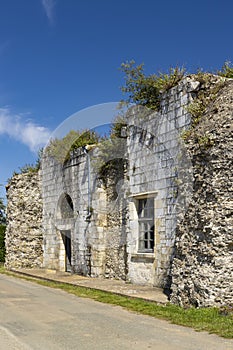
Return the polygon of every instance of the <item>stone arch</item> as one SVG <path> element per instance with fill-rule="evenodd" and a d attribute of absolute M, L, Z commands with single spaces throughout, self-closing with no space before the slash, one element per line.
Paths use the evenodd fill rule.
<path fill-rule="evenodd" d="M 61 194 L 57 203 L 56 222 L 57 232 L 59 244 L 59 262 L 60 270 L 66 271 L 68 272 L 72 272 L 72 253 L 73 255 L 72 249 L 73 239 L 74 217 L 74 206 L 73 201 L 70 195 L 65 192 Z"/>
<path fill-rule="evenodd" d="M 70 195 L 66 193 L 62 193 L 60 196 L 60 197 L 57 204 L 57 218 L 60 219 L 70 219 L 74 218 L 74 208 L 73 201 Z"/>

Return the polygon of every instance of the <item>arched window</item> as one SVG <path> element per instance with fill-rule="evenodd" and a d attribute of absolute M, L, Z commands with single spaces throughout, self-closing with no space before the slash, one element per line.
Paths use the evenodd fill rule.
<path fill-rule="evenodd" d="M 72 198 L 67 194 L 65 193 L 63 194 L 62 194 L 59 200 L 58 205 L 59 213 L 61 218 L 64 219 L 73 218 L 74 216 L 74 210 Z"/>

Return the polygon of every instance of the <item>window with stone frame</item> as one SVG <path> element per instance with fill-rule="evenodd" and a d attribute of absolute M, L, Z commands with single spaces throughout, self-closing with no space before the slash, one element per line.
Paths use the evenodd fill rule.
<path fill-rule="evenodd" d="M 149 253 L 155 252 L 154 251 L 154 233 L 155 235 L 154 228 L 154 198 L 144 198 L 142 199 L 138 199 L 138 213 L 139 235 L 139 239 L 138 252 Z"/>

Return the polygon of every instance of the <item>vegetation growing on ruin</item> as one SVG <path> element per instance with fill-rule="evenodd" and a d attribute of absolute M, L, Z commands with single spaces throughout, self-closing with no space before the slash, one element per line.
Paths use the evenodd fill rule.
<path fill-rule="evenodd" d="M 214 145 L 214 143 L 210 136 L 205 134 L 197 136 L 196 131 L 196 126 L 199 124 L 203 117 L 214 104 L 217 97 L 222 89 L 226 84 L 226 78 L 220 75 L 218 76 L 208 73 L 203 72 L 199 72 L 195 75 L 195 79 L 200 82 L 200 86 L 196 96 L 192 103 L 187 106 L 187 110 L 192 116 L 192 122 L 190 128 L 182 133 L 181 137 L 182 137 L 184 141 L 188 141 L 192 135 L 194 135 L 200 147 L 204 147 L 206 149 Z M 218 109 L 216 105 L 216 113 Z M 222 69 L 225 70 L 225 68 Z"/>
<path fill-rule="evenodd" d="M 201 86 L 194 101 L 188 105 L 187 110 L 188 112 L 192 114 L 193 118 L 193 124 L 194 126 L 198 124 L 202 116 L 206 111 L 209 106 L 213 103 L 218 95 L 219 91 L 225 86 L 225 80 L 220 79 L 217 82 L 215 78 L 213 82 L 213 76 L 210 74 L 202 73 L 204 74 L 198 73 L 195 77 L 197 80 L 201 82 Z"/>
<path fill-rule="evenodd" d="M 130 104 L 144 106 L 151 110 L 158 110 L 160 107 L 160 102 L 161 94 L 167 91 L 178 84 L 183 78 L 189 74 L 184 67 L 172 67 L 166 72 L 159 72 L 155 74 L 146 75 L 144 71 L 144 64 L 136 65 L 135 60 L 122 62 L 120 69 L 124 74 L 125 84 L 121 89 L 125 97 L 120 103 L 129 107 Z M 121 149 L 121 155 L 123 152 L 121 139 L 122 135 L 122 128 L 127 127 L 124 115 L 120 116 L 113 122 L 111 131 L 110 138 L 104 138 L 99 136 L 95 131 L 91 130 L 76 131 L 72 130 L 65 136 L 61 139 L 56 138 L 50 141 L 46 149 L 46 154 L 53 157 L 62 164 L 70 158 L 70 152 L 75 149 L 88 145 L 96 144 L 101 141 L 100 152 L 102 159 L 102 165 L 98 164 L 100 175 L 102 177 L 106 177 L 107 172 L 120 166 L 125 166 L 120 157 L 117 161 L 109 160 L 117 148 Z M 216 72 L 215 77 L 212 73 L 204 72 L 200 70 L 194 75 L 196 80 L 200 82 L 201 85 L 196 97 L 193 102 L 188 105 L 187 110 L 193 117 L 191 128 L 183 133 L 182 137 L 185 141 L 188 140 L 196 126 L 209 107 L 215 100 L 225 83 L 225 78 L 233 78 L 233 67 L 230 61 L 226 61 L 220 70 Z M 19 172 L 14 172 L 14 175 L 20 173 L 31 173 L 39 171 L 43 150 L 41 150 L 36 164 L 27 164 L 20 168 Z M 204 136 L 200 140 L 200 144 L 211 146 L 213 141 Z"/>
<path fill-rule="evenodd" d="M 110 134 L 108 138 L 102 139 L 98 146 L 99 151 L 98 153 L 98 157 L 94 163 L 94 167 L 98 173 L 99 178 L 103 179 L 103 184 L 107 187 L 107 179 L 109 176 L 114 174 L 116 179 L 122 178 L 127 163 L 126 156 L 126 143 L 125 136 L 123 136 L 123 129 L 128 127 L 123 117 L 118 116 L 114 121 L 111 126 Z"/>
<path fill-rule="evenodd" d="M 171 67 L 167 73 L 158 72 L 159 73 L 146 76 L 144 72 L 144 64 L 136 65 L 134 60 L 131 60 L 121 64 L 121 70 L 124 74 L 125 84 L 121 89 L 124 95 L 126 96 L 123 102 L 130 105 L 130 103 L 145 106 L 153 110 L 158 110 L 159 108 L 161 94 L 166 91 L 177 85 L 183 78 L 189 74 L 184 67 Z M 220 70 L 215 73 L 213 72 L 204 72 L 201 70 L 193 74 L 195 77 L 202 85 L 198 94 L 197 98 L 189 107 L 189 112 L 193 115 L 195 119 L 199 118 L 205 111 L 210 102 L 212 102 L 223 85 L 224 80 L 219 80 L 218 83 L 212 84 L 212 78 L 214 74 L 224 78 L 233 78 L 233 67 L 230 61 L 226 61 Z"/>
<path fill-rule="evenodd" d="M 216 73 L 219 75 L 226 78 L 230 78 L 233 79 L 233 66 L 231 62 L 230 61 L 226 61 L 222 67 L 222 69 Z"/>
<path fill-rule="evenodd" d="M 195 131 L 195 127 L 199 124 L 200 121 L 203 116 L 214 103 L 219 94 L 222 89 L 226 84 L 226 79 L 233 79 L 233 67 L 230 61 L 226 61 L 220 70 L 216 72 L 216 75 L 208 73 L 202 71 L 198 71 L 195 75 L 195 79 L 201 83 L 199 90 L 196 97 L 193 102 L 188 105 L 187 110 L 192 116 L 193 118 L 191 127 L 182 134 L 182 138 L 187 141 Z M 197 137 L 197 141 L 200 146 L 206 148 L 212 147 L 214 143 L 210 136 L 206 135 L 202 135 Z M 216 113 L 218 108 L 216 107 Z"/>
<path fill-rule="evenodd" d="M 136 65 L 134 59 L 121 64 L 121 70 L 124 74 L 125 81 L 125 85 L 120 89 L 126 96 L 124 101 L 127 105 L 131 103 L 140 105 L 145 106 L 153 110 L 158 110 L 160 103 L 160 95 L 164 92 L 177 85 L 181 79 L 185 76 L 185 69 L 178 67 L 171 67 L 167 73 L 160 72 L 157 74 L 151 74 L 146 76 L 144 72 L 144 64 Z"/>
<path fill-rule="evenodd" d="M 79 131 L 71 130 L 66 136 L 61 139 L 56 139 L 52 140 L 46 150 L 47 154 L 53 157 L 58 161 L 63 163 L 69 159 L 71 151 L 86 145 L 99 144 L 100 151 L 97 165 L 100 177 L 106 179 L 107 174 L 112 171 L 119 169 L 123 170 L 126 162 L 121 158 L 124 153 L 122 138 L 122 129 L 126 128 L 127 124 L 124 116 L 119 116 L 113 123 L 109 138 L 102 138 L 94 131 L 89 130 Z M 161 94 L 175 86 L 188 74 L 184 67 L 172 67 L 166 72 L 159 72 L 156 74 L 145 75 L 143 64 L 136 65 L 135 61 L 131 60 L 121 64 L 121 70 L 124 74 L 125 84 L 121 89 L 125 97 L 124 101 L 121 101 L 123 105 L 129 106 L 130 104 L 144 106 L 151 110 L 159 110 Z M 213 103 L 224 84 L 225 78 L 233 78 L 233 68 L 230 62 L 226 62 L 223 66 L 221 70 L 217 72 L 219 79 L 216 75 L 213 80 L 213 74 L 201 71 L 198 71 L 195 75 L 195 79 L 201 83 L 200 88 L 195 99 L 186 109 L 193 117 L 191 129 L 183 133 L 182 137 L 186 141 L 190 136 L 192 131 L 199 122 L 201 118 L 211 103 Z M 213 141 L 204 136 L 200 140 L 200 144 L 211 146 Z M 118 154 L 122 156 L 116 155 L 116 149 Z M 27 168 L 31 171 L 31 167 Z M 113 161 L 113 154 L 115 156 Z"/>
<path fill-rule="evenodd" d="M 126 99 L 120 103 L 128 105 L 131 104 L 141 105 L 153 110 L 159 110 L 161 94 L 178 84 L 183 78 L 189 74 L 183 67 L 179 68 L 179 67 L 172 68 L 166 73 L 153 74 L 146 76 L 144 72 L 144 64 L 136 65 L 134 60 L 121 64 L 121 69 L 125 76 L 125 84 L 121 89 Z M 202 117 L 207 111 L 210 106 L 214 103 L 220 91 L 225 85 L 226 79 L 233 78 L 233 66 L 230 61 L 226 61 L 220 70 L 216 72 L 203 72 L 202 70 L 198 70 L 193 76 L 196 80 L 200 82 L 200 87 L 193 102 L 188 105 L 187 110 L 192 116 L 192 122 L 190 128 L 182 133 L 181 137 L 185 142 L 195 133 L 195 129 Z M 207 135 L 201 135 L 197 141 L 200 147 L 208 148 L 213 146 L 213 140 Z"/>
<path fill-rule="evenodd" d="M 59 162 L 63 163 L 69 159 L 70 157 L 70 153 L 71 151 L 84 146 L 89 145 L 97 144 L 100 140 L 100 137 L 95 131 L 91 130 L 87 130 L 79 131 L 71 130 L 68 134 L 61 139 L 56 138 L 50 141 L 50 142 L 45 151 L 46 154 L 54 158 Z"/>

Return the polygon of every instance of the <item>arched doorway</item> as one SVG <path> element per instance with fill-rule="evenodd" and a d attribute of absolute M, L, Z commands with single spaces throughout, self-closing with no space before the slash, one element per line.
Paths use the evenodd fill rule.
<path fill-rule="evenodd" d="M 72 199 L 67 193 L 63 193 L 60 197 L 58 203 L 57 221 L 59 221 L 59 223 L 58 228 L 61 235 L 62 243 L 62 245 L 60 251 L 60 259 L 62 259 L 64 264 L 61 264 L 64 266 L 64 270 L 68 272 L 72 272 L 72 233 L 71 229 L 73 226 L 74 212 L 74 208 Z"/>
<path fill-rule="evenodd" d="M 61 231 L 62 240 L 64 245 L 65 253 L 65 271 L 67 272 L 71 272 L 72 268 L 71 253 L 71 230 L 61 230 L 60 233 Z"/>

